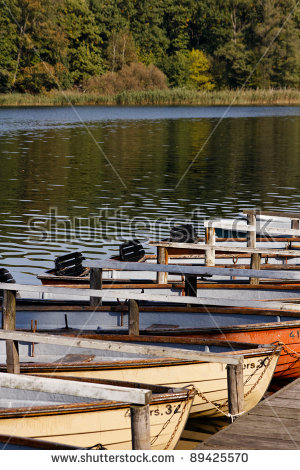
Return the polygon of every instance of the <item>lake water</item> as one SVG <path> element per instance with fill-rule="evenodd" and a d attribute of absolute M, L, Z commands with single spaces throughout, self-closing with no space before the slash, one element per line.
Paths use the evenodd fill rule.
<path fill-rule="evenodd" d="M 1 267 L 8 267 L 18 282 L 38 283 L 36 275 L 52 267 L 55 256 L 74 251 L 81 251 L 89 258 L 101 258 L 116 254 L 121 241 L 137 237 L 145 244 L 149 238 L 156 239 L 166 238 L 173 223 L 193 222 L 200 234 L 204 219 L 213 216 L 232 217 L 245 208 L 300 210 L 300 107 L 84 107 L 44 108 L 0 108 L 0 199 L 0 245 Z"/>

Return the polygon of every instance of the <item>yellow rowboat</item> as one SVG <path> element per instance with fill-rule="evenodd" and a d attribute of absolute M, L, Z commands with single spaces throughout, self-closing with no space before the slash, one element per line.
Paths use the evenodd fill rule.
<path fill-rule="evenodd" d="M 191 410 L 191 416 L 199 416 L 203 415 L 211 417 L 229 415 L 228 408 L 227 373 L 226 364 L 213 362 L 204 362 L 174 359 L 170 358 L 142 358 L 137 354 L 129 359 L 126 355 L 116 357 L 102 356 L 93 356 L 94 351 L 76 348 L 65 348 L 66 357 L 58 360 L 56 355 L 51 359 L 49 355 L 39 359 L 39 353 L 37 348 L 31 363 L 21 362 L 21 372 L 29 374 L 54 374 L 60 376 L 73 376 L 78 377 L 128 381 L 161 385 L 181 388 L 191 384 L 196 388 L 197 392 Z M 263 397 L 271 381 L 281 350 L 281 346 L 258 347 L 253 344 L 253 348 L 243 349 L 240 344 L 234 351 L 234 344 L 228 341 L 226 347 L 215 349 L 223 354 L 234 354 L 243 355 L 244 411 L 248 411 L 256 405 Z M 83 361 L 82 353 L 87 354 L 87 362 Z M 75 362 L 72 362 L 72 354 L 75 354 Z M 178 347 L 174 338 L 173 347 Z M 172 344 L 163 344 L 172 348 Z M 180 344 L 180 348 L 185 348 L 185 345 Z M 214 351 L 212 344 L 209 351 Z M 130 342 L 138 344 L 138 340 Z M 190 350 L 194 346 L 187 346 Z M 36 348 L 41 345 L 35 345 Z M 64 351 L 60 348 L 60 352 Z"/>
<path fill-rule="evenodd" d="M 8 399 L 8 389 L 0 387 L 0 433 L 21 438 L 32 438 L 59 445 L 74 446 L 85 448 L 117 450 L 131 450 L 132 446 L 130 404 L 120 402 L 89 399 L 43 392 L 35 392 L 26 390 L 14 389 L 10 390 Z M 150 424 L 151 450 L 174 449 L 185 426 L 195 394 L 193 388 L 182 390 L 143 384 L 130 384 L 126 381 L 126 387 L 142 387 L 152 391 L 152 399 L 149 406 L 150 412 Z M 92 383 L 104 383 L 99 380 Z M 119 386 L 125 384 L 118 382 Z"/>

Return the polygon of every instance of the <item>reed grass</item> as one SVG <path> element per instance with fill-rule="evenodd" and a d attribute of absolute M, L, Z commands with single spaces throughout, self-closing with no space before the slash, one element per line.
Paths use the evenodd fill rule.
<path fill-rule="evenodd" d="M 212 106 L 245 105 L 300 105 L 300 90 L 296 89 L 291 89 L 243 90 L 225 90 L 199 91 L 179 88 L 173 89 L 149 91 L 129 92 L 126 91 L 115 95 L 103 95 L 95 93 L 87 93 L 76 91 L 54 91 L 37 95 L 13 93 L 9 94 L 0 94 L 0 107 L 6 107 L 39 106 L 65 106 L 104 105 L 140 106 L 187 105 Z"/>

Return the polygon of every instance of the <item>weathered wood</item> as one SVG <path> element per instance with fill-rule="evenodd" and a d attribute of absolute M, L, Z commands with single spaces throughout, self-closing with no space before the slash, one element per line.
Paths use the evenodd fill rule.
<path fill-rule="evenodd" d="M 5 330 L 16 330 L 16 291 L 3 290 L 2 316 L 2 328 Z M 20 373 L 20 368 L 18 348 L 18 342 L 11 340 L 6 340 L 7 373 Z"/>
<path fill-rule="evenodd" d="M 33 376 L 19 375 L 4 373 L 0 373 L 0 387 L 9 388 L 17 388 L 25 390 L 30 390 L 40 392 L 44 392 L 90 398 L 102 400 L 113 400 L 140 405 L 146 405 L 152 400 L 152 392 L 149 390 L 109 385 L 66 380 L 53 378 L 48 378 Z"/>
<path fill-rule="evenodd" d="M 162 294 L 155 294 L 141 293 L 126 291 L 126 298 L 135 300 L 182 304 L 206 305 L 240 307 L 268 310 L 289 311 L 294 311 L 299 312 L 300 308 L 298 303 L 293 304 L 289 298 L 289 302 L 279 301 L 272 301 L 240 300 L 232 298 L 224 299 L 209 297 L 197 297 Z M 82 288 L 58 288 L 43 286 L 33 286 L 14 284 L 8 286 L 4 284 L 8 290 L 19 290 L 39 292 L 43 292 L 60 295 L 81 296 L 100 296 L 107 299 L 123 298 L 125 294 L 123 290 L 110 291 L 86 289 Z M 265 277 L 261 271 L 249 270 L 243 270 L 249 276 Z M 236 270 L 228 269 L 231 275 L 237 275 Z M 207 270 L 217 269 L 215 268 L 204 268 Z M 0 290 L 4 285 L 0 282 Z"/>
<path fill-rule="evenodd" d="M 16 327 L 16 289 L 10 290 L 12 289 L 4 289 L 3 295 L 2 312 L 2 327 L 3 329 L 14 330 Z M 7 287 L 7 283 L 4 283 L 5 287 Z"/>
<path fill-rule="evenodd" d="M 139 335 L 139 306 L 137 301 L 133 299 L 129 299 L 129 319 L 128 317 L 129 326 L 128 331 L 129 335 Z"/>
<path fill-rule="evenodd" d="M 102 269 L 100 268 L 91 268 L 90 271 L 90 285 L 91 289 L 102 289 Z M 90 305 L 95 307 L 103 305 L 102 304 L 102 298 L 100 297 L 90 297 Z"/>
<path fill-rule="evenodd" d="M 252 232 L 258 234 L 262 234 L 265 236 L 278 235 L 293 236 L 300 237 L 300 230 L 290 229 L 284 226 L 280 227 L 274 227 L 266 226 L 266 223 L 262 227 L 250 224 L 248 225 L 242 221 L 238 221 L 230 222 L 222 220 L 216 221 L 215 219 L 210 221 L 205 221 L 204 224 L 205 227 L 212 227 L 221 229 L 232 230 L 239 232 Z"/>
<path fill-rule="evenodd" d="M 296 219 L 300 219 L 300 213 L 281 211 L 268 211 L 256 209 L 247 209 L 242 211 L 244 214 L 263 215 L 273 217 L 278 217 Z"/>
<path fill-rule="evenodd" d="M 157 246 L 157 263 L 165 265 L 168 264 L 168 256 L 166 248 L 164 247 L 159 246 L 158 248 Z M 157 283 L 160 284 L 167 284 L 168 280 L 168 273 L 166 272 L 158 271 L 157 274 Z"/>
<path fill-rule="evenodd" d="M 195 449 L 199 450 L 220 449 L 243 449 L 264 450 L 262 449 L 279 450 L 299 449 L 300 437 L 300 427 L 299 423 L 300 409 L 300 380 L 299 378 L 261 402 L 247 413 L 242 416 L 233 423 L 206 440 Z"/>
<path fill-rule="evenodd" d="M 205 239 L 206 245 L 210 245 L 210 248 L 205 251 L 205 265 L 208 266 L 214 266 L 215 264 L 215 251 L 213 247 L 214 247 L 215 243 L 215 229 L 211 227 L 207 227 L 205 231 Z"/>
<path fill-rule="evenodd" d="M 256 231 L 252 231 L 252 230 L 248 232 L 247 233 L 247 247 L 255 248 L 256 246 Z M 247 224 L 250 226 L 255 226 L 256 228 L 256 216 L 253 214 L 248 214 L 247 217 Z"/>
<path fill-rule="evenodd" d="M 147 450 L 151 449 L 150 438 L 150 417 L 149 405 L 143 406 L 130 406 L 131 417 L 132 439 L 132 450 L 140 450 L 142 449 Z"/>
<path fill-rule="evenodd" d="M 291 229 L 295 230 L 299 230 L 300 226 L 299 221 L 300 223 L 299 219 L 291 219 Z M 294 235 L 293 238 L 296 238 Z"/>
<path fill-rule="evenodd" d="M 299 250 L 293 250 L 280 248 L 278 249 L 262 247 L 263 248 L 254 248 L 241 246 L 211 245 L 206 245 L 199 243 L 186 243 L 164 242 L 158 242 L 152 241 L 148 243 L 153 246 L 160 246 L 165 247 L 169 249 L 174 249 L 179 251 L 181 249 L 191 250 L 196 253 L 204 252 L 209 250 L 214 249 L 216 253 L 223 253 L 225 258 L 225 253 L 237 253 L 246 254 L 259 253 L 265 256 L 272 257 L 278 256 L 287 257 L 300 257 L 300 253 Z M 86 266 L 88 262 L 82 262 Z"/>
<path fill-rule="evenodd" d="M 244 410 L 244 397 L 243 374 L 243 365 L 241 364 L 236 366 L 234 365 L 227 365 L 227 378 L 228 396 L 229 412 L 233 417 L 243 412 Z"/>
<path fill-rule="evenodd" d="M 107 268 L 114 269 L 122 271 L 138 271 L 161 272 L 166 271 L 171 274 L 206 276 L 211 276 L 215 275 L 222 276 L 257 277 L 267 279 L 275 279 L 300 280 L 300 271 L 296 270 L 287 272 L 278 270 L 256 270 L 226 267 L 227 268 L 216 267 L 196 266 L 176 264 L 160 265 L 152 263 L 126 263 L 110 260 L 96 261 L 90 260 L 92 261 L 86 261 L 86 266 Z M 35 286 L 39 288 L 43 286 Z M 50 286 L 44 286 L 44 288 L 49 287 Z"/>
<path fill-rule="evenodd" d="M 90 349 L 132 353 L 155 356 L 195 361 L 214 362 L 228 364 L 238 364 L 243 363 L 243 355 L 235 355 L 197 351 L 193 351 L 176 348 L 163 347 L 133 344 L 125 344 L 121 342 L 113 341 L 108 341 L 85 339 L 78 337 L 70 337 L 37 333 L 31 333 L 25 332 L 0 330 L 0 339 L 11 339 L 19 341 L 24 341 L 48 344 L 60 345 L 77 348 L 88 348 Z"/>
<path fill-rule="evenodd" d="M 251 269 L 256 270 L 260 270 L 261 262 L 261 254 L 259 253 L 252 253 L 251 256 L 251 266 L 250 264 Z M 250 284 L 253 285 L 259 285 L 259 279 L 257 276 L 256 278 L 250 277 Z"/>

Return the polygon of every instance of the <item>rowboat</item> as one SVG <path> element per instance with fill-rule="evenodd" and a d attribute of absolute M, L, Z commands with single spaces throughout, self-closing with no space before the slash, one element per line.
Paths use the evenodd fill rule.
<path fill-rule="evenodd" d="M 51 449 L 49 442 L 55 444 L 58 449 L 69 446 L 82 448 L 116 450 L 128 450 L 132 449 L 131 436 L 131 429 L 130 406 L 126 403 L 122 403 L 114 401 L 88 399 L 84 398 L 80 399 L 76 396 L 70 396 L 50 393 L 16 389 L 11 389 L 8 397 L 7 388 L 0 388 L 0 432 L 9 435 L 16 435 L 20 438 L 37 439 L 37 447 L 42 440 Z M 152 391 L 152 399 L 150 403 L 150 426 L 151 446 L 152 450 L 174 449 L 175 448 L 186 423 L 195 394 L 193 389 L 180 390 L 153 385 L 129 383 L 126 381 L 126 387 L 142 387 Z M 93 383 L 104 383 L 100 380 L 93 380 Z M 73 381 L 78 379 L 72 377 Z M 105 380 L 106 384 L 111 382 Z M 118 382 L 121 386 L 125 384 Z"/>
<path fill-rule="evenodd" d="M 191 416 L 206 416 L 211 417 L 228 415 L 227 365 L 221 362 L 208 362 L 168 357 L 152 357 L 148 355 L 121 353 L 108 350 L 96 355 L 89 349 L 41 344 L 34 344 L 34 351 L 32 356 L 32 343 L 20 342 L 19 346 L 21 373 L 26 374 L 53 374 L 57 376 L 69 376 L 87 378 L 117 380 L 124 380 L 132 382 L 147 383 L 182 388 L 191 384 L 198 390 L 190 411 Z M 206 351 L 208 343 L 210 351 L 230 355 L 243 355 L 244 359 L 243 371 L 244 389 L 244 411 L 249 410 L 261 400 L 269 385 L 274 373 L 281 349 L 281 345 L 260 347 L 261 346 L 230 342 L 203 342 L 192 345 L 180 343 L 180 347 L 193 351 Z M 177 339 L 174 343 L 163 344 L 170 349 L 178 346 Z M 133 341 L 136 350 L 139 344 L 139 338 Z M 2 355 L 4 364 L 5 352 L 3 347 Z M 155 340 L 155 345 L 160 344 Z M 5 370 L 5 365 L 0 369 Z"/>

